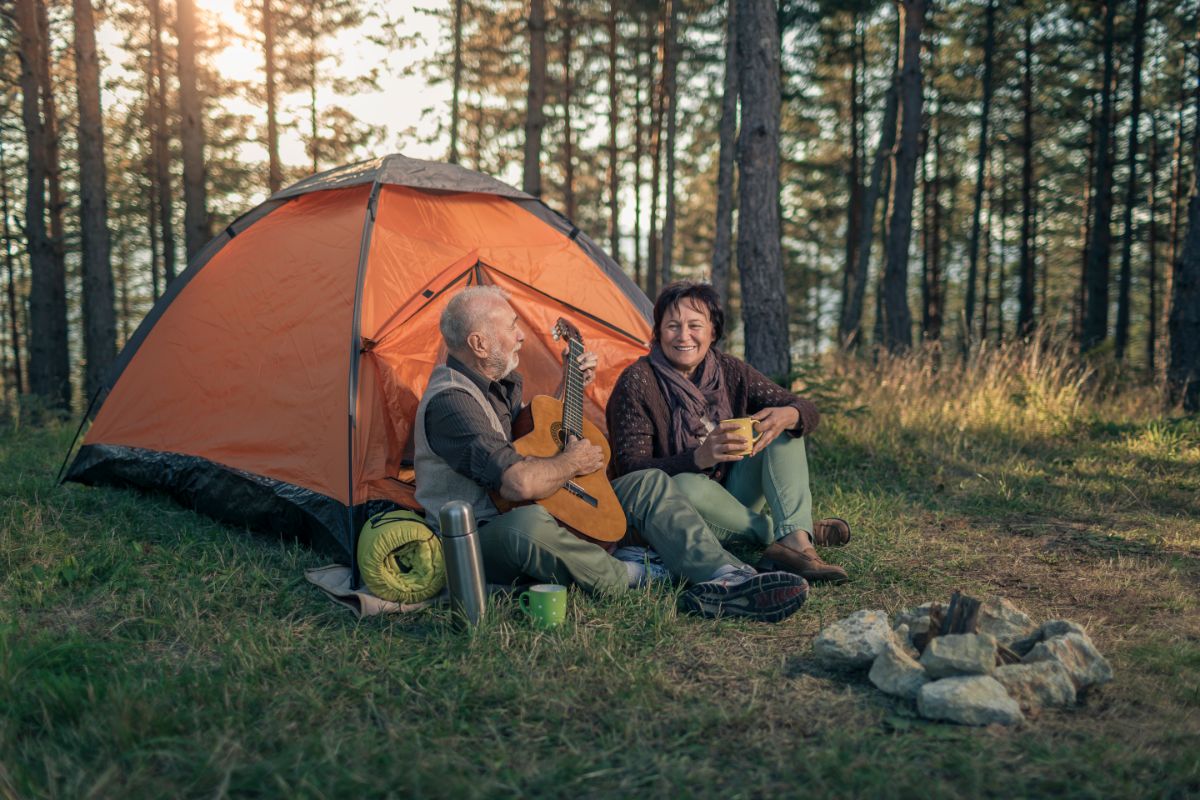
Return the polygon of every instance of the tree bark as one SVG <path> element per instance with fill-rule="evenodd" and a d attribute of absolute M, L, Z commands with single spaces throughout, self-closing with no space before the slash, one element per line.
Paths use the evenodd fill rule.
<path fill-rule="evenodd" d="M 71 396 L 67 334 L 65 274 L 57 260 L 46 230 L 47 132 L 42 119 L 41 84 L 39 77 L 43 56 L 42 37 L 35 0 L 15 0 L 14 19 L 19 37 L 20 83 L 22 94 L 22 116 L 27 145 L 25 230 L 31 277 L 28 337 L 30 390 L 51 408 L 68 410 Z"/>
<path fill-rule="evenodd" d="M 173 197 L 168 127 L 167 78 L 162 41 L 162 24 L 160 0 L 150 0 L 153 31 L 152 54 L 156 93 L 153 103 L 155 116 L 152 138 L 152 147 L 158 208 L 158 221 L 161 228 L 164 288 L 176 275 L 176 242 L 173 221 Z M 155 291 L 157 300 L 157 285 Z"/>
<path fill-rule="evenodd" d="M 1131 303 L 1130 294 L 1132 263 L 1132 246 L 1135 235 L 1133 216 L 1138 194 L 1137 173 L 1137 157 L 1139 146 L 1139 128 L 1141 109 L 1141 72 L 1143 62 L 1147 0 L 1136 0 L 1136 8 L 1133 26 L 1133 51 L 1130 125 L 1127 152 L 1127 179 L 1126 200 L 1124 209 L 1122 255 L 1119 280 L 1117 318 L 1115 341 L 1115 354 L 1118 361 L 1123 360 L 1129 340 Z"/>
<path fill-rule="evenodd" d="M 1200 199 L 1194 178 L 1188 209 L 1188 227 L 1180 257 L 1174 264 L 1168 323 L 1169 355 L 1166 377 L 1166 401 L 1172 407 L 1180 405 L 1189 413 L 1200 413 Z"/>
<path fill-rule="evenodd" d="M 202 100 L 197 87 L 196 50 L 196 29 L 194 0 L 177 0 L 177 21 L 182 153 L 183 157 L 184 223 L 187 258 L 191 260 L 210 239 L 209 222 L 207 209 Z"/>
<path fill-rule="evenodd" d="M 1021 258 L 1018 300 L 1017 334 L 1021 339 L 1032 335 L 1035 325 L 1035 298 L 1036 268 L 1034 256 L 1034 213 L 1033 200 L 1034 190 L 1033 77 L 1032 64 L 1034 55 L 1033 44 L 1033 13 L 1027 9 L 1024 22 L 1024 58 L 1022 83 L 1023 126 L 1022 141 L 1022 212 L 1020 252 Z"/>
<path fill-rule="evenodd" d="M 575 181 L 574 136 L 572 117 L 573 91 L 572 55 L 575 19 L 570 3 L 563 5 L 561 9 L 562 16 L 563 98 L 563 135 L 564 207 L 567 218 L 574 220 L 576 213 Z"/>
<path fill-rule="evenodd" d="M 866 287 L 868 282 L 870 254 L 874 240 L 875 222 L 880 197 L 884 195 L 885 171 L 889 166 L 890 155 L 895 143 L 899 90 L 899 52 L 898 48 L 891 84 L 886 97 L 885 106 L 869 182 L 862 206 L 862 219 L 859 229 L 859 242 L 856 248 L 856 260 L 854 270 L 848 277 L 845 298 L 839 322 L 839 342 L 844 350 L 857 349 L 861 339 L 861 323 Z M 883 217 L 887 218 L 886 208 Z"/>
<path fill-rule="evenodd" d="M 96 49 L 94 21 L 91 0 L 73 0 L 75 36 L 74 41 L 79 122 L 78 134 L 82 285 L 82 306 L 86 396 L 91 397 L 103 388 L 116 351 L 116 335 L 114 295 L 107 216 L 108 211 L 103 126 L 101 115 L 99 61 Z"/>
<path fill-rule="evenodd" d="M 912 210 L 922 111 L 922 76 L 920 58 L 926 7 L 926 0 L 897 0 L 903 19 L 903 52 L 900 75 L 901 108 L 897 143 L 893 160 L 895 165 L 885 267 L 884 292 L 884 343 L 889 353 L 901 353 L 910 349 L 912 344 L 912 319 L 907 297 L 908 259 L 912 230 Z"/>
<path fill-rule="evenodd" d="M 996 0 L 989 0 L 985 20 L 986 29 L 984 49 L 984 72 L 982 90 L 983 94 L 980 115 L 980 132 L 976 160 L 976 179 L 970 243 L 969 247 L 967 283 L 964 310 L 964 350 L 968 349 L 974 337 L 974 322 L 979 244 L 983 200 L 985 163 L 988 155 L 990 118 L 993 84 Z"/>
<path fill-rule="evenodd" d="M 783 280 L 779 207 L 779 130 L 781 109 L 780 42 L 776 9 L 774 0 L 737 0 L 739 91 L 742 107 L 742 123 L 738 141 L 739 217 L 737 246 L 747 361 L 765 374 L 781 379 L 788 374 L 790 367 L 786 295 Z"/>
<path fill-rule="evenodd" d="M 17 268 L 16 259 L 12 251 L 13 234 L 10 228 L 10 204 L 8 191 L 7 168 L 3 147 L 3 138 L 0 136 L 0 212 L 3 216 L 3 229 L 5 262 L 7 271 L 6 295 L 8 310 L 8 318 L 15 387 L 18 397 L 26 393 L 23 373 L 18 305 L 16 288 L 17 278 Z"/>
<path fill-rule="evenodd" d="M 40 47 L 37 71 L 43 116 L 47 186 L 47 209 L 49 224 L 49 239 L 57 271 L 66 274 L 65 259 L 65 233 L 63 214 L 66 204 L 62 194 L 61 183 L 60 128 L 51 61 L 52 44 L 47 2 L 37 2 Z"/>
<path fill-rule="evenodd" d="M 618 199 L 619 179 L 619 153 L 617 137 L 618 132 L 620 95 L 618 79 L 618 12 L 615 0 L 610 0 L 607 19 L 608 51 L 609 127 L 607 178 L 609 197 L 609 236 L 610 250 L 614 259 L 620 260 L 620 236 Z"/>
<path fill-rule="evenodd" d="M 942 102 L 939 97 L 938 114 L 933 121 L 933 146 L 934 172 L 928 195 L 931 207 L 928 213 L 929 234 L 928 253 L 929 266 L 926 272 L 923 293 L 924 298 L 923 331 L 925 340 L 932 343 L 940 342 L 944 320 L 944 305 L 942 265 L 942 212 L 941 193 L 943 179 L 943 126 L 941 114 Z"/>
<path fill-rule="evenodd" d="M 459 163 L 459 154 L 458 149 L 461 114 L 461 79 L 463 66 L 462 49 L 463 27 L 463 0 L 454 0 L 453 33 L 453 61 L 451 107 L 450 139 L 448 161 L 453 164 Z M 542 0 L 532 0 L 533 7 L 543 9 L 543 23 L 544 21 L 544 5 Z M 535 12 L 531 11 L 530 27 L 533 32 L 532 16 Z M 531 81 L 534 65 L 531 60 Z M 540 191 L 536 193 L 526 191 L 540 197 Z M 544 47 L 544 25 L 542 42 Z M 543 49 L 543 70 L 545 61 Z"/>
<path fill-rule="evenodd" d="M 267 127 L 267 145 L 269 166 L 268 179 L 269 194 L 274 194 L 282 188 L 282 170 L 279 152 L 279 138 L 277 118 L 275 44 L 275 20 L 271 0 L 262 0 L 262 7 L 264 42 L 264 61 Z"/>
<path fill-rule="evenodd" d="M 1112 170 L 1110 158 L 1110 145 L 1112 120 L 1114 67 L 1113 63 L 1115 0 L 1107 0 L 1105 6 L 1103 56 L 1103 81 L 1101 89 L 1101 111 L 1097 125 L 1094 199 L 1095 209 L 1087 255 L 1085 306 L 1080 346 L 1082 352 L 1090 351 L 1106 339 L 1108 326 L 1109 282 L 1109 266 L 1111 239 L 1112 184 Z"/>
<path fill-rule="evenodd" d="M 845 263 L 841 291 L 841 308 L 845 309 L 849 302 L 849 294 L 854 280 L 862 219 L 863 187 L 862 175 L 863 165 L 862 129 L 863 110 L 861 98 L 860 62 L 865 70 L 865 53 L 860 25 L 860 17 L 856 12 L 851 36 L 850 93 L 850 130 L 849 169 L 847 179 L 848 193 L 845 250 Z"/>
<path fill-rule="evenodd" d="M 644 12 L 639 12 L 638 23 L 638 39 L 635 53 L 634 98 L 635 103 L 634 118 L 634 233 L 634 281 L 639 287 L 643 286 L 642 237 L 641 219 L 642 215 L 642 162 L 644 155 L 644 115 L 646 111 L 642 93 L 643 79 L 648 86 L 652 86 L 649 70 L 644 71 L 642 64 L 642 48 L 650 39 L 645 20 Z"/>
<path fill-rule="evenodd" d="M 737 31 L 736 0 L 727 0 L 725 63 L 721 117 L 719 131 L 719 146 L 715 233 L 712 266 L 712 283 L 720 298 L 723 307 L 728 310 L 731 271 L 735 135 L 737 130 Z"/>
<path fill-rule="evenodd" d="M 1158 199 L 1157 194 L 1157 183 L 1159 171 L 1159 134 L 1158 115 L 1157 111 L 1151 114 L 1151 133 L 1149 151 L 1147 201 L 1148 217 L 1148 258 L 1147 269 L 1148 301 L 1147 320 L 1148 326 L 1145 350 L 1148 375 L 1154 376 L 1157 371 L 1158 323 L 1159 308 L 1158 291 L 1158 262 L 1159 236 L 1157 220 Z"/>
<path fill-rule="evenodd" d="M 658 215 L 662 164 L 663 93 L 662 80 L 654 80 L 655 62 L 662 63 L 665 57 L 666 24 L 659 13 L 656 22 L 663 29 L 658 44 L 659 57 L 655 59 L 652 55 L 650 67 L 651 89 L 651 184 L 650 215 L 646 269 L 646 292 L 652 301 L 657 297 L 659 289 L 659 243 Z"/>
<path fill-rule="evenodd" d="M 674 240 L 676 221 L 676 192 L 675 188 L 676 168 L 677 104 L 676 76 L 679 58 L 678 51 L 678 12 L 679 0 L 670 0 L 670 8 L 667 26 L 664 69 L 664 102 L 666 106 L 666 204 L 664 218 L 660 285 L 665 286 L 672 281 Z"/>
<path fill-rule="evenodd" d="M 546 99 L 546 21 L 544 0 L 531 0 L 528 22 L 530 41 L 530 59 L 526 114 L 522 189 L 533 197 L 542 197 L 542 182 L 540 166 L 542 135 L 546 122 L 544 107 Z M 456 0 L 456 18 L 461 16 L 461 0 Z M 462 33 L 456 32 L 456 42 Z M 456 53 L 460 45 L 456 43 Z"/>

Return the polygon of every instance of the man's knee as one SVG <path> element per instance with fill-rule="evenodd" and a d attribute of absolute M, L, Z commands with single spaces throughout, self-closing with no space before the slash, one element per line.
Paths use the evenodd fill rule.
<path fill-rule="evenodd" d="M 560 526 L 552 515 L 543 506 L 532 504 L 519 507 L 508 512 L 500 519 L 490 524 L 497 527 L 497 533 L 503 537 L 508 550 L 513 551 L 531 546 L 544 547 L 565 536 L 571 536 L 570 532 Z"/>

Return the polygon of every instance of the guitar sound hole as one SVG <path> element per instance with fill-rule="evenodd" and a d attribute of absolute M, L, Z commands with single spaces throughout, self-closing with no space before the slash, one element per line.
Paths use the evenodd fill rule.
<path fill-rule="evenodd" d="M 565 445 L 563 427 L 561 423 L 556 421 L 551 424 L 550 429 L 551 438 L 560 450 L 564 449 Z"/>

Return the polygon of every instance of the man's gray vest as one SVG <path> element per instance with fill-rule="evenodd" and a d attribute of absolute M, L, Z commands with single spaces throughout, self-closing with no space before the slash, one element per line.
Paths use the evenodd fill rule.
<path fill-rule="evenodd" d="M 456 471 L 430 448 L 425 428 L 426 409 L 432 397 L 450 388 L 464 390 L 479 404 L 493 428 L 507 439 L 511 433 L 504 430 L 494 410 L 475 383 L 461 373 L 444 365 L 440 365 L 435 368 L 417 409 L 414 430 L 414 464 L 416 476 L 415 498 L 424 507 L 428 524 L 437 532 L 439 529 L 438 513 L 444 504 L 451 500 L 463 500 L 471 506 L 478 523 L 500 514 L 485 489 L 470 478 Z"/>

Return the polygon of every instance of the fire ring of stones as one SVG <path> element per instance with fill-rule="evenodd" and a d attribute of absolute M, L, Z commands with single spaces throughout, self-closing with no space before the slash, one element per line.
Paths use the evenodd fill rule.
<path fill-rule="evenodd" d="M 886 694 L 916 701 L 917 711 L 925 718 L 971 725 L 1016 724 L 1044 709 L 1074 706 L 1089 688 L 1112 681 L 1113 671 L 1080 624 L 1065 620 L 1051 620 L 1039 625 L 1005 598 L 993 596 L 982 601 L 955 592 L 947 605 L 931 602 L 898 613 L 893 627 L 883 610 L 861 610 L 824 628 L 813 640 L 815 655 L 827 666 L 842 669 L 869 669 L 869 681 Z"/>

